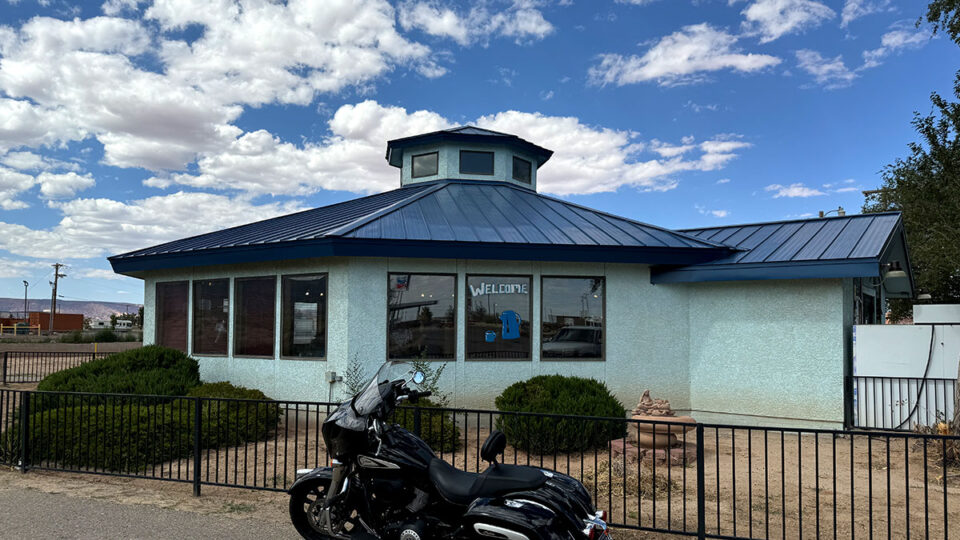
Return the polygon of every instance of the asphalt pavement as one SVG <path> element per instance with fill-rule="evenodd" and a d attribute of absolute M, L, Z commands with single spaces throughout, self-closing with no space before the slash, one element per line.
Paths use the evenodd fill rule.
<path fill-rule="evenodd" d="M 66 496 L 20 488 L 0 489 L 0 539 L 174 539 L 233 540 L 292 539 L 299 538 L 292 525 L 158 508 L 150 505 L 131 505 L 102 500 Z"/>

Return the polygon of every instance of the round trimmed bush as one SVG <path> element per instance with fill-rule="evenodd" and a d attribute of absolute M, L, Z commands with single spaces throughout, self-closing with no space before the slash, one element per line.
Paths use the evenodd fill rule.
<path fill-rule="evenodd" d="M 93 341 L 99 343 L 110 343 L 118 341 L 118 335 L 111 329 L 100 329 L 94 336 Z"/>
<path fill-rule="evenodd" d="M 611 420 L 583 420 L 570 418 L 501 414 L 495 423 L 514 447 L 528 452 L 532 450 L 541 453 L 565 452 L 606 447 L 610 440 L 625 437 L 626 427 L 624 421 L 626 410 L 603 383 L 592 379 L 558 375 L 542 375 L 510 385 L 495 400 L 496 408 L 503 413 L 523 412 L 610 418 Z"/>
<path fill-rule="evenodd" d="M 38 390 L 45 391 L 136 394 L 148 395 L 181 396 L 200 384 L 198 363 L 181 351 L 153 345 L 121 352 L 49 375 L 39 383 Z"/>

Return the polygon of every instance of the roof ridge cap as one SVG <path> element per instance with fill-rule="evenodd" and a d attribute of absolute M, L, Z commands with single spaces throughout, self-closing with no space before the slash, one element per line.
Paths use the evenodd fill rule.
<path fill-rule="evenodd" d="M 430 186 L 379 210 L 373 213 L 365 215 L 350 222 L 334 229 L 324 234 L 323 237 L 340 236 L 344 236 L 369 223 L 389 213 L 393 212 L 443 188 L 447 186 L 451 182 L 438 182 L 437 184 Z"/>

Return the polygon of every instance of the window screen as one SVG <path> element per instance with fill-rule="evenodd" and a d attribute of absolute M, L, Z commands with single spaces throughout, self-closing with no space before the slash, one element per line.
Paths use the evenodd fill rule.
<path fill-rule="evenodd" d="M 456 277 L 452 275 L 391 273 L 388 277 L 388 355 L 390 359 L 406 359 L 423 357 L 430 359 L 454 359 L 456 345 Z"/>
<path fill-rule="evenodd" d="M 234 330 L 235 334 L 234 355 L 245 356 L 274 356 L 276 277 L 264 277 L 262 278 L 251 278 L 235 279 L 235 319 Z"/>
<path fill-rule="evenodd" d="M 193 302 L 194 306 L 193 317 L 193 354 L 227 355 L 228 351 L 229 331 L 229 279 L 214 279 L 194 281 Z"/>
<path fill-rule="evenodd" d="M 187 348 L 187 329 L 189 284 L 186 280 L 179 282 L 165 282 L 156 284 L 155 305 L 156 323 L 155 340 L 156 344 L 186 352 Z"/>
<path fill-rule="evenodd" d="M 460 174 L 489 175 L 494 175 L 494 152 L 488 152 L 470 151 L 462 150 L 460 153 Z"/>
<path fill-rule="evenodd" d="M 436 152 L 431 153 L 416 155 L 411 158 L 412 164 L 412 169 L 411 173 L 413 178 L 431 176 L 438 174 L 438 153 Z"/>
<path fill-rule="evenodd" d="M 283 312 L 282 337 L 282 357 L 320 359 L 326 357 L 327 297 L 327 275 L 291 276 L 282 276 L 282 308 Z"/>
<path fill-rule="evenodd" d="M 603 359 L 604 280 L 600 277 L 543 277 L 542 282 L 541 307 L 542 311 L 542 359 L 574 358 L 581 359 Z"/>
<path fill-rule="evenodd" d="M 526 183 L 531 183 L 531 175 L 532 167 L 531 162 L 517 157 L 513 157 L 513 172 L 512 176 L 514 180 Z"/>
<path fill-rule="evenodd" d="M 530 328 L 531 324 L 531 276 L 467 276 L 467 293 L 466 359 L 529 359 L 531 348 Z"/>

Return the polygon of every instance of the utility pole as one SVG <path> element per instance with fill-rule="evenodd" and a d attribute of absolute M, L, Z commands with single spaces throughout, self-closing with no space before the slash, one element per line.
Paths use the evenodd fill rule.
<path fill-rule="evenodd" d="M 66 275 L 60 273 L 60 269 L 66 265 L 60 263 L 56 263 L 52 265 L 55 269 L 54 274 L 54 280 L 52 283 L 52 293 L 49 326 L 49 331 L 52 335 L 54 328 L 54 324 L 56 309 L 58 279 L 62 277 L 66 277 Z"/>
<path fill-rule="evenodd" d="M 28 289 L 29 283 L 25 280 L 23 280 L 23 284 L 25 288 L 24 305 L 24 319 L 26 320 L 26 324 L 29 325 L 28 299 L 27 301 Z"/>

